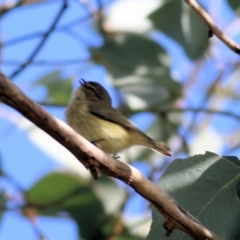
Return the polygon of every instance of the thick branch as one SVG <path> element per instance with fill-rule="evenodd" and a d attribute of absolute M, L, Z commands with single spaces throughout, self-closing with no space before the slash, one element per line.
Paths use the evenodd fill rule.
<path fill-rule="evenodd" d="M 72 129 L 64 123 L 55 119 L 40 106 L 30 99 L 8 79 L 0 72 L 0 100 L 18 111 L 44 131 L 51 136 L 65 147 L 87 168 L 91 165 L 96 166 L 102 173 L 119 179 L 128 184 L 137 192 L 146 199 L 153 204 L 164 217 L 165 221 L 164 226 L 167 230 L 167 234 L 170 234 L 172 230 L 179 229 L 183 231 L 194 239 L 205 240 L 217 240 L 221 239 L 212 233 L 198 222 L 195 218 L 181 208 L 169 195 L 156 185 L 147 179 L 136 169 L 107 155 L 78 134 Z"/>
<path fill-rule="evenodd" d="M 210 30 L 210 32 L 209 36 L 210 38 L 213 34 L 223 42 L 232 50 L 236 53 L 239 54 L 240 54 L 240 46 L 235 42 L 231 39 L 218 28 L 211 17 L 209 15 L 195 0 L 183 0 L 204 20 L 204 21 L 208 26 Z"/>

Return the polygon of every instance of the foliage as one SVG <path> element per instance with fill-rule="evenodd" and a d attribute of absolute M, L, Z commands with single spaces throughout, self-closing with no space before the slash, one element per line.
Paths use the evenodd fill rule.
<path fill-rule="evenodd" d="M 168 142 L 173 147 L 174 159 L 194 155 L 183 161 L 178 159 L 169 166 L 169 159 L 159 159 L 155 153 L 144 148 L 127 150 L 121 158 L 126 161 L 132 161 L 151 181 L 158 181 L 161 174 L 167 169 L 158 183 L 175 198 L 181 206 L 197 218 L 212 231 L 227 239 L 238 240 L 240 235 L 238 226 L 240 193 L 239 160 L 235 157 L 239 152 L 239 72 L 239 60 L 237 55 L 215 38 L 208 39 L 208 28 L 200 17 L 183 1 L 176 0 L 152 1 L 127 0 L 111 1 L 68 1 L 67 6 L 63 5 L 64 1 L 13 1 L 12 5 L 1 3 L 0 8 L 3 28 L 1 38 L 2 70 L 31 97 L 57 117 L 63 118 L 64 109 L 70 99 L 72 90 L 76 88 L 80 78 L 97 81 L 109 90 L 114 102 L 125 115 L 135 120 L 151 137 Z M 4 156 L 2 161 L 12 163 L 1 168 L 1 177 L 3 181 L 0 194 L 2 217 L 7 209 L 17 210 L 28 219 L 39 236 L 44 235 L 35 221 L 38 216 L 46 216 L 61 220 L 64 215 L 74 220 L 78 228 L 78 239 L 116 239 L 120 240 L 137 239 L 144 239 L 150 229 L 143 224 L 149 223 L 149 209 L 147 203 L 139 204 L 141 200 L 127 188 L 115 180 L 103 177 L 96 182 L 78 171 L 79 166 L 75 167 L 74 171 L 59 171 L 49 163 L 52 159 L 59 160 L 64 158 L 64 164 L 70 168 L 70 157 L 63 157 L 61 148 L 49 140 L 36 128 L 25 127 L 23 120 L 1 104 L 0 108 L 2 143 L 0 150 Z M 240 4 L 238 0 L 227 0 L 217 7 L 215 1 L 203 1 L 199 1 L 212 16 L 216 24 L 233 39 L 239 42 L 240 31 L 238 27 Z M 154 209 L 152 226 L 147 239 L 164 239 L 163 219 Z M 5 137 L 9 122 L 24 130 L 25 139 L 21 134 L 15 141 Z M 51 169 L 43 176 L 40 166 L 33 168 L 44 159 L 48 159 L 44 169 Z M 187 239 L 185 235 L 176 230 L 169 239 Z M 22 187 L 20 183 L 32 172 L 31 182 Z M 132 216 L 136 207 L 141 218 L 136 220 Z M 218 152 L 218 155 L 208 152 L 204 155 L 198 155 L 206 150 Z M 20 151 L 28 152 L 27 158 L 21 157 Z M 145 16 L 143 21 L 137 22 L 140 14 Z M 12 148 L 6 146 L 9 141 Z"/>
<path fill-rule="evenodd" d="M 232 161 L 209 152 L 203 155 L 197 155 L 184 160 L 179 159 L 170 165 L 170 166 L 161 178 L 159 183 L 160 187 L 167 191 L 183 208 L 188 210 L 194 216 L 204 225 L 224 239 L 238 239 L 240 234 L 238 225 L 238 221 L 240 213 L 239 198 L 237 198 L 237 189 L 240 183 L 240 176 L 239 159 L 236 158 Z M 157 228 L 163 224 L 163 218 L 155 211 L 153 211 L 153 223 L 147 239 L 159 239 L 159 235 L 163 239 L 167 239 L 164 235 L 164 229 Z M 186 239 L 185 235 L 177 232 L 172 235 L 172 239 Z"/>

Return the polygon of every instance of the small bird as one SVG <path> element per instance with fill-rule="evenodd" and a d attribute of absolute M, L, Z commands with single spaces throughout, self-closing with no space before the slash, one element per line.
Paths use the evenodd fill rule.
<path fill-rule="evenodd" d="M 82 79 L 78 82 L 82 85 L 73 93 L 73 97 L 66 109 L 66 118 L 67 122 L 75 131 L 107 153 L 116 155 L 119 152 L 132 146 L 136 145 L 145 146 L 161 154 L 168 156 L 172 156 L 171 150 L 166 143 L 153 140 L 140 130 L 122 114 L 114 108 L 112 106 L 112 100 L 106 89 L 96 82 L 90 81 L 88 82 Z"/>

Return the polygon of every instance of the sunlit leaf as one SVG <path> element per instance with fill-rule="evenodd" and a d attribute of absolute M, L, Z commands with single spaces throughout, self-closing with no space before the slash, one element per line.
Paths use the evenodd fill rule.
<path fill-rule="evenodd" d="M 26 197 L 29 202 L 39 210 L 39 214 L 46 215 L 55 215 L 60 212 L 67 212 L 76 222 L 79 227 L 80 232 L 82 237 L 87 238 L 101 225 L 101 218 L 103 217 L 104 213 L 103 205 L 98 198 L 94 193 L 91 187 L 84 185 L 79 179 L 72 175 L 68 173 L 64 172 L 55 172 L 49 174 L 45 176 L 32 186 L 32 188 L 26 193 Z"/>
<path fill-rule="evenodd" d="M 62 78 L 61 76 L 61 72 L 60 70 L 56 70 L 45 75 L 39 79 L 33 84 L 34 86 L 41 85 L 47 88 L 48 92 L 48 94 L 43 101 L 43 102 L 47 103 L 63 105 L 67 105 L 68 102 L 71 95 L 72 89 L 72 83 L 71 78 Z"/>
<path fill-rule="evenodd" d="M 181 96 L 182 92 L 182 85 L 172 79 L 168 73 L 167 69 L 163 69 L 155 74 L 154 73 L 141 76 L 138 75 L 122 79 L 115 81 L 115 85 L 123 92 L 126 100 L 127 105 L 134 110 L 138 110 L 143 109 L 141 110 L 161 109 L 166 109 L 172 106 L 174 102 Z"/>
<path fill-rule="evenodd" d="M 159 185 L 166 191 L 186 210 L 199 220 L 205 226 L 224 239 L 238 239 L 240 235 L 239 223 L 240 213 L 240 203 L 237 198 L 236 187 L 240 180 L 240 167 L 226 159 L 208 151 L 205 155 L 197 155 L 184 160 L 177 160 L 171 164 L 160 180 Z M 162 217 L 157 211 L 153 211 L 153 223 L 148 238 L 149 240 L 162 239 L 169 239 L 164 236 L 165 230 L 161 227 L 164 221 Z M 190 239 L 184 234 L 179 231 L 174 231 L 170 238 L 179 240 L 184 239 Z"/>
<path fill-rule="evenodd" d="M 208 29 L 206 25 L 203 21 L 193 10 L 186 6 L 186 4 L 183 8 L 183 1 L 176 0 L 166 1 L 148 17 L 151 19 L 155 27 L 162 32 L 180 44 L 184 49 L 186 53 L 192 60 L 196 60 L 202 56 L 205 52 L 208 46 Z"/>

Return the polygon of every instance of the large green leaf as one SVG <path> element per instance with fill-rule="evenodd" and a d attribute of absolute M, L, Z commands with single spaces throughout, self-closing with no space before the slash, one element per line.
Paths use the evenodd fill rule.
<path fill-rule="evenodd" d="M 160 180 L 159 185 L 171 195 L 184 209 L 188 211 L 209 229 L 224 239 L 232 240 L 240 238 L 240 230 L 239 226 L 240 212 L 240 203 L 237 197 L 236 191 L 240 178 L 240 167 L 226 159 L 213 153 L 208 152 L 204 155 L 197 155 L 184 160 L 177 160 L 171 164 Z M 162 239 L 167 239 L 165 236 L 165 231 L 162 226 L 164 221 L 161 215 L 157 212 L 153 210 L 153 223 L 148 238 L 149 240 Z M 174 231 L 170 238 L 179 240 L 184 239 L 191 239 L 179 231 Z"/>
<path fill-rule="evenodd" d="M 64 211 L 69 213 L 71 217 L 75 220 L 79 227 L 80 233 L 82 237 L 87 238 L 92 235 L 95 230 L 101 225 L 101 219 L 104 214 L 104 210 L 102 204 L 93 191 L 90 186 L 85 186 L 80 180 L 69 173 L 65 172 L 54 172 L 45 176 L 32 186 L 32 187 L 26 194 L 26 200 L 39 208 L 39 214 L 46 215 L 55 215 L 60 212 Z"/>
<path fill-rule="evenodd" d="M 122 36 L 121 40 L 115 39 L 110 40 L 105 42 L 104 45 L 99 48 L 91 48 L 90 51 L 92 54 L 92 59 L 97 63 L 103 64 L 114 77 L 121 77 L 132 74 L 140 67 L 153 68 L 162 66 L 161 60 L 167 58 L 166 52 L 154 41 L 140 35 L 130 34 L 125 33 Z"/>
<path fill-rule="evenodd" d="M 240 161 L 237 157 L 233 156 L 224 156 L 224 158 L 228 159 L 230 161 L 234 164 L 236 164 L 239 168 L 240 166 Z M 236 186 L 237 198 L 238 196 L 239 202 L 240 200 L 240 180 L 239 180 Z"/>
<path fill-rule="evenodd" d="M 196 60 L 202 56 L 205 52 L 208 46 L 208 37 L 207 35 L 208 29 L 206 25 L 198 15 L 188 7 L 185 5 L 183 8 L 183 1 L 175 0 L 167 0 L 167 1 L 152 13 L 151 13 L 149 17 L 152 21 L 155 27 L 162 32 L 180 44 L 184 49 L 186 53 L 192 60 Z"/>
<path fill-rule="evenodd" d="M 237 10 L 240 6 L 240 1 L 238 0 L 228 0 L 229 5 L 234 9 L 232 10 Z"/>
<path fill-rule="evenodd" d="M 71 78 L 62 78 L 61 76 L 61 72 L 60 70 L 56 70 L 45 75 L 39 79 L 34 83 L 34 86 L 41 85 L 47 88 L 48 92 L 48 94 L 43 101 L 46 103 L 61 105 L 65 106 L 68 102 L 71 95 L 72 89 L 72 83 Z"/>
<path fill-rule="evenodd" d="M 224 158 L 235 164 L 239 167 L 240 167 L 240 160 L 235 156 L 223 156 L 223 158 Z"/>

